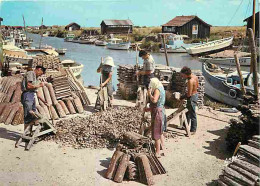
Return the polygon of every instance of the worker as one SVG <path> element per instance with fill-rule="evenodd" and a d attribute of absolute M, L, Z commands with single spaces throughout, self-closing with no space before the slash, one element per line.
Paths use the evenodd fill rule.
<path fill-rule="evenodd" d="M 113 67 L 115 67 L 114 62 L 112 57 L 109 56 L 104 59 L 104 63 L 103 63 L 98 67 L 97 72 L 102 74 L 102 78 L 101 87 L 107 87 L 108 97 L 109 95 L 110 100 L 110 104 L 112 107 L 113 103 L 113 88 L 112 81 Z"/>
<path fill-rule="evenodd" d="M 150 79 L 154 77 L 155 65 L 154 59 L 153 59 L 152 55 L 147 52 L 144 50 L 140 50 L 140 48 L 139 47 L 140 52 L 139 53 L 139 58 L 140 56 L 143 60 L 143 70 L 141 71 L 137 71 L 136 73 L 137 77 L 139 75 L 143 75 L 144 77 L 144 84 L 146 88 L 148 88 L 150 81 Z"/>
<path fill-rule="evenodd" d="M 197 127 L 197 123 L 196 108 L 198 99 L 198 95 L 197 91 L 199 83 L 198 78 L 196 75 L 192 74 L 191 69 L 185 66 L 181 70 L 181 76 L 186 79 L 188 80 L 187 85 L 187 90 L 188 90 L 186 94 L 182 95 L 180 99 L 183 100 L 183 99 L 187 99 L 187 107 L 188 111 L 186 115 L 188 123 L 190 123 L 190 129 L 191 135 L 194 135 L 196 133 Z"/>
<path fill-rule="evenodd" d="M 152 78 L 150 82 L 148 91 L 148 95 L 150 99 L 150 104 L 149 108 L 145 108 L 144 111 L 146 112 L 150 111 L 151 113 L 151 121 L 152 133 L 152 137 L 155 141 L 156 155 L 159 159 L 161 155 L 160 153 L 161 148 L 161 146 L 163 151 L 164 147 L 164 137 L 163 132 L 167 131 L 166 130 L 166 118 L 164 105 L 165 103 L 165 91 L 163 86 L 161 82 L 156 78 Z"/>
<path fill-rule="evenodd" d="M 23 91 L 22 96 L 22 102 L 24 110 L 24 131 L 30 123 L 34 121 L 34 117 L 30 114 L 31 111 L 35 112 L 36 111 L 35 98 L 35 94 L 37 90 L 37 88 L 45 86 L 44 85 L 44 83 L 39 83 L 37 80 L 37 78 L 44 74 L 46 70 L 44 67 L 40 66 L 36 66 L 36 68 L 32 71 L 27 71 L 27 72 L 22 83 L 22 87 Z M 47 104 L 48 103 L 44 101 L 43 98 L 38 98 L 45 104 Z"/>

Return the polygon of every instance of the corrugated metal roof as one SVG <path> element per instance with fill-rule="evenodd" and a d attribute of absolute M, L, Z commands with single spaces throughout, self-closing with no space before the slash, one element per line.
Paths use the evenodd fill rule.
<path fill-rule="evenodd" d="M 101 21 L 103 22 L 107 25 L 133 25 L 132 21 L 128 19 L 129 20 L 105 20 Z"/>
<path fill-rule="evenodd" d="M 193 15 L 189 16 L 177 16 L 165 24 L 161 26 L 182 26 L 189 22 L 195 18 L 197 18 L 205 24 L 209 26 L 212 26 L 208 24 L 202 20 L 198 17 Z"/>

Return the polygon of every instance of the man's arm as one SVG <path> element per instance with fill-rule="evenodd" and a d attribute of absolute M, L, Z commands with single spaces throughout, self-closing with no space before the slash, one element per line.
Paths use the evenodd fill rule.
<path fill-rule="evenodd" d="M 140 75 L 148 75 L 152 74 L 152 71 L 137 71 L 137 73 L 135 74 Z"/>
<path fill-rule="evenodd" d="M 34 90 L 40 87 L 43 87 L 44 85 L 41 81 L 41 83 L 37 85 L 33 85 L 32 82 L 27 82 L 27 87 L 25 87 L 29 90 Z"/>
<path fill-rule="evenodd" d="M 192 96 L 192 92 L 193 86 L 194 81 L 191 79 L 189 80 L 188 81 L 188 89 L 187 96 L 188 98 Z"/>

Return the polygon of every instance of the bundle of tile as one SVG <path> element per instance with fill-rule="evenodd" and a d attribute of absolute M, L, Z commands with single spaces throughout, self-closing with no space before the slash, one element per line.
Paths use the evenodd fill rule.
<path fill-rule="evenodd" d="M 61 63 L 60 58 L 50 55 L 38 55 L 40 56 L 33 57 L 32 66 L 34 68 L 38 65 L 42 66 L 48 69 L 51 69 L 56 70 L 60 68 L 61 67 Z"/>
<path fill-rule="evenodd" d="M 16 125 L 23 123 L 23 107 L 21 103 L 22 88 L 21 85 L 22 80 L 22 76 L 7 76 L 9 77 L 4 77 L 0 78 L 0 123 Z"/>
<path fill-rule="evenodd" d="M 127 100 L 136 98 L 137 86 L 137 80 L 135 75 L 136 71 L 136 66 L 134 65 L 119 65 L 119 67 L 117 70 L 118 81 L 119 81 L 118 85 L 117 94 L 122 96 L 123 98 Z"/>
<path fill-rule="evenodd" d="M 171 106 L 176 107 L 179 105 L 179 101 L 174 98 L 173 95 L 174 92 L 178 92 L 182 94 L 180 95 L 184 95 L 187 91 L 187 83 L 185 79 L 181 77 L 181 73 L 176 71 L 173 71 L 171 82 L 168 86 L 167 88 L 166 97 L 166 102 Z M 193 71 L 192 73 L 196 75 L 197 76 L 199 80 L 198 95 L 198 106 L 201 107 L 204 105 L 204 97 L 205 91 L 204 87 L 205 85 L 205 81 L 204 77 L 200 71 Z"/>
<path fill-rule="evenodd" d="M 260 143 L 260 137 L 259 135 L 255 135 L 252 139 L 248 141 L 248 145 L 242 145 L 239 147 L 237 156 L 233 157 L 230 163 L 224 168 L 223 173 L 219 177 L 218 183 L 223 186 L 230 185 L 259 185 L 260 183 L 260 178 L 259 174 L 260 170 L 259 162 L 260 155 L 260 151 L 259 147 Z"/>

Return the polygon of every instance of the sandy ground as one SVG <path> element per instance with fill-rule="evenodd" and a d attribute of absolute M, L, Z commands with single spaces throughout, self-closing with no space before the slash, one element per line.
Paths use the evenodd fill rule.
<path fill-rule="evenodd" d="M 129 185 L 134 186 L 143 184 L 133 181 L 130 182 L 126 181 L 120 184 L 103 178 L 113 153 L 113 149 L 84 149 L 78 150 L 68 147 L 63 147 L 56 143 L 43 141 L 39 142 L 32 147 L 30 151 L 25 151 L 23 147 L 15 148 L 15 142 L 23 130 L 23 125 L 15 126 L 0 124 L 0 185 L 77 185 L 97 185 L 101 186 L 112 185 Z M 185 136 L 185 131 L 169 127 L 174 138 L 166 140 L 166 156 L 161 158 L 162 163 L 167 170 L 167 174 L 154 177 L 155 185 L 188 185 L 214 185 L 213 180 L 217 179 L 224 165 L 224 159 L 232 156 L 225 151 L 225 137 L 229 119 L 235 118 L 238 114 L 227 114 L 215 111 L 210 112 L 206 109 L 202 109 L 198 111 L 198 130 L 195 136 L 189 138 Z M 129 102 L 117 99 L 114 104 L 117 105 L 124 105 L 133 106 L 134 102 Z M 88 94 L 92 97 L 91 102 L 95 103 L 95 94 L 92 89 Z M 171 113 L 173 109 L 167 109 L 167 114 Z M 88 108 L 89 113 L 93 106 Z M 177 120 L 172 124 L 178 124 Z"/>

